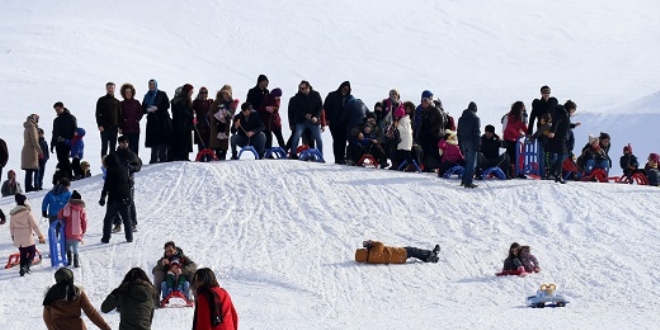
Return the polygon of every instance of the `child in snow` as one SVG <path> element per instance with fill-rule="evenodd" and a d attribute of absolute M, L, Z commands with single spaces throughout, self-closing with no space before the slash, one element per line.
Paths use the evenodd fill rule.
<path fill-rule="evenodd" d="M 648 162 L 646 163 L 645 168 L 646 176 L 650 186 L 660 186 L 660 174 L 659 170 L 660 160 L 660 156 L 656 153 L 651 153 L 648 158 Z"/>
<path fill-rule="evenodd" d="M 92 176 L 90 168 L 91 167 L 89 162 L 85 161 L 83 161 L 80 163 L 80 167 L 83 174 L 83 178 L 87 178 Z"/>
<path fill-rule="evenodd" d="M 461 166 L 465 166 L 465 159 L 458 145 L 457 134 L 455 131 L 450 130 L 446 130 L 444 138 L 438 143 L 439 153 L 441 157 L 441 165 L 437 175 L 442 178 L 446 171 L 457 165 Z"/>
<path fill-rule="evenodd" d="M 413 247 L 393 247 L 385 246 L 382 242 L 376 241 L 368 240 L 363 242 L 363 248 L 356 250 L 355 257 L 355 261 L 359 263 L 380 264 L 405 264 L 408 258 L 415 258 L 421 261 L 437 263 L 439 260 L 438 255 L 440 251 L 440 246 L 436 244 L 433 250 L 425 250 Z"/>
<path fill-rule="evenodd" d="M 537 273 L 541 270 L 538 262 L 535 256 L 531 254 L 531 248 L 528 246 L 521 246 L 519 253 L 519 258 L 522 263 L 524 267 L 526 272 L 530 273 L 534 272 Z"/>
<path fill-rule="evenodd" d="M 380 138 L 378 134 L 378 129 L 375 123 L 366 122 L 362 127 L 358 126 L 349 144 L 347 158 L 349 158 L 348 162 L 349 165 L 356 164 L 359 159 L 365 154 L 370 154 L 374 156 L 381 165 L 381 167 L 387 163 L 387 159 L 384 151 L 380 143 Z"/>
<path fill-rule="evenodd" d="M 61 209 L 66 205 L 71 197 L 71 192 L 68 190 L 70 186 L 70 182 L 68 178 L 62 178 L 46 195 L 42 201 L 42 217 L 49 219 L 49 226 L 58 219 L 58 214 Z M 59 226 L 56 231 L 59 238 Z"/>
<path fill-rule="evenodd" d="M 1 189 L 1 193 L 2 197 L 5 197 L 14 195 L 18 193 L 22 194 L 24 192 L 23 191 L 20 185 L 16 180 L 16 175 L 15 171 L 11 170 L 9 170 L 7 174 L 7 179 L 3 184 Z"/>
<path fill-rule="evenodd" d="M 589 135 L 589 147 L 584 150 L 581 157 L 585 165 L 585 169 L 586 175 L 590 175 L 594 169 L 601 169 L 608 173 L 609 171 L 609 161 L 606 154 L 605 150 L 601 148 L 599 138 Z"/>
<path fill-rule="evenodd" d="M 502 272 L 498 273 L 497 276 L 504 275 L 526 275 L 527 273 L 523 264 L 519 257 L 521 247 L 519 243 L 515 242 L 511 244 L 509 251 L 508 256 L 504 261 Z"/>
<path fill-rule="evenodd" d="M 36 248 L 33 233 L 37 234 L 39 243 L 44 244 L 45 240 L 32 213 L 26 196 L 20 193 L 15 195 L 15 201 L 17 205 L 10 213 L 10 232 L 14 247 L 19 247 L 20 255 L 20 267 L 19 274 L 23 277 L 26 273 L 30 274 L 30 266 L 32 265 L 36 252 Z"/>
<path fill-rule="evenodd" d="M 74 173 L 74 180 L 78 180 L 84 177 L 84 174 L 81 169 L 80 162 L 84 155 L 84 143 L 83 139 L 86 133 L 86 131 L 82 128 L 78 127 L 74 133 L 73 139 L 69 140 L 65 140 L 65 144 L 69 145 L 71 148 L 70 157 L 72 158 L 72 162 L 71 162 Z"/>
<path fill-rule="evenodd" d="M 632 152 L 632 148 L 630 144 L 629 144 L 623 148 L 623 155 L 620 159 L 620 165 L 622 169 L 624 174 L 628 179 L 631 184 L 633 183 L 632 176 L 634 173 L 639 172 L 639 164 L 636 156 L 634 156 Z"/>
<path fill-rule="evenodd" d="M 80 266 L 79 259 L 78 246 L 82 241 L 87 228 L 87 220 L 85 208 L 85 202 L 81 199 L 81 195 L 74 189 L 68 202 L 58 213 L 58 218 L 63 220 L 65 224 L 66 251 L 68 263 L 69 265 L 73 264 L 76 269 Z"/>
<path fill-rule="evenodd" d="M 181 266 L 179 258 L 173 258 L 169 264 L 169 269 L 167 273 L 165 282 L 162 282 L 161 287 L 162 297 L 163 299 L 173 292 L 176 291 L 183 293 L 189 299 L 189 289 L 190 285 L 185 275 L 183 275 Z"/>
<path fill-rule="evenodd" d="M 49 158 L 49 147 L 47 142 L 44 136 L 44 131 L 42 128 L 38 128 L 38 136 L 39 140 L 38 140 L 42 153 L 43 157 L 39 158 L 39 168 L 38 172 L 35 176 L 34 181 L 34 186 L 35 190 L 43 190 L 43 179 L 45 171 L 45 167 L 47 162 Z"/>

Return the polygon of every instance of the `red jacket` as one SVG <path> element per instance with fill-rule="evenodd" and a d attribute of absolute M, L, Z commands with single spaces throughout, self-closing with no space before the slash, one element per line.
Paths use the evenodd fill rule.
<path fill-rule="evenodd" d="M 238 316 L 228 293 L 222 288 L 216 287 L 211 289 L 215 294 L 219 295 L 222 306 L 222 323 L 214 327 L 211 326 L 211 313 L 209 303 L 204 295 L 198 295 L 196 302 L 197 305 L 196 326 L 193 330 L 238 330 Z"/>
<path fill-rule="evenodd" d="M 520 130 L 527 132 L 527 126 L 522 120 L 514 121 L 510 115 L 507 119 L 507 122 L 503 136 L 504 141 L 517 141 L 521 136 Z"/>
<path fill-rule="evenodd" d="M 274 129 L 281 129 L 282 125 L 281 122 L 281 118 L 279 113 L 280 105 L 280 100 L 276 100 L 270 95 L 266 95 L 263 101 L 260 106 L 257 110 L 264 124 L 266 131 L 271 131 Z M 269 112 L 265 109 L 268 107 L 272 107 L 272 112 Z"/>
<path fill-rule="evenodd" d="M 82 240 L 87 228 L 87 220 L 84 202 L 82 200 L 72 199 L 58 212 L 58 219 L 64 220 L 65 224 L 65 239 L 81 241 Z"/>

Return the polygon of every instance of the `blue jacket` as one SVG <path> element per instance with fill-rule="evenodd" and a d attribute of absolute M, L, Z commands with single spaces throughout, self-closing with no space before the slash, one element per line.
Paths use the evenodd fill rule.
<path fill-rule="evenodd" d="M 83 128 L 77 127 L 76 133 L 78 134 L 77 139 L 75 138 L 71 140 L 65 140 L 66 145 L 71 146 L 71 150 L 70 157 L 73 158 L 83 159 L 84 153 L 84 143 L 83 139 L 86 133 L 86 132 Z"/>
<path fill-rule="evenodd" d="M 47 193 L 42 202 L 42 212 L 47 211 L 48 216 L 57 216 L 58 212 L 67 204 L 71 196 L 71 192 L 65 187 L 58 183 L 52 190 Z"/>
<path fill-rule="evenodd" d="M 471 146 L 478 150 L 481 144 L 480 118 L 476 115 L 477 109 L 475 102 L 470 102 L 468 109 L 464 110 L 462 115 L 459 119 L 457 130 L 457 137 L 462 150 L 469 146 Z"/>

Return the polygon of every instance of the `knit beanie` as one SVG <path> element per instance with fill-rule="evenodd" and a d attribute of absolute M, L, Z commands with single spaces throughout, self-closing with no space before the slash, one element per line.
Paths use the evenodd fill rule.
<path fill-rule="evenodd" d="M 281 97 L 282 95 L 282 90 L 280 88 L 276 88 L 272 90 L 270 94 L 273 97 Z"/>
<path fill-rule="evenodd" d="M 397 118 L 403 118 L 405 115 L 405 110 L 403 104 L 402 104 L 397 107 L 397 108 L 394 112 L 394 116 Z"/>
<path fill-rule="evenodd" d="M 433 97 L 433 93 L 431 91 L 427 90 L 423 91 L 421 95 L 421 99 L 427 98 L 431 99 Z"/>
<path fill-rule="evenodd" d="M 77 190 L 75 190 L 72 192 L 71 199 L 81 200 L 82 199 L 81 196 Z"/>
<path fill-rule="evenodd" d="M 26 202 L 27 198 L 25 195 L 18 193 L 16 194 L 15 195 L 15 201 L 17 205 L 25 205 L 25 200 Z"/>
<path fill-rule="evenodd" d="M 610 135 L 609 134 L 604 132 L 600 132 L 600 134 L 599 139 L 602 140 L 606 139 L 610 139 Z"/>
<path fill-rule="evenodd" d="M 485 126 L 485 132 L 489 132 L 494 134 L 495 132 L 495 128 L 494 126 L 489 124 Z"/>

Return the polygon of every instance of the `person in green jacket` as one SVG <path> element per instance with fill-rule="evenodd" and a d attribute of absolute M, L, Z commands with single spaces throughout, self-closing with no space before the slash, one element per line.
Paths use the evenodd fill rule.
<path fill-rule="evenodd" d="M 103 302 L 101 308 L 102 313 L 108 313 L 116 309 L 120 314 L 120 330 L 150 330 L 154 314 L 155 306 L 154 302 L 158 299 L 157 294 L 146 273 L 141 268 L 135 267 L 127 273 L 119 287 L 113 290 Z"/>

